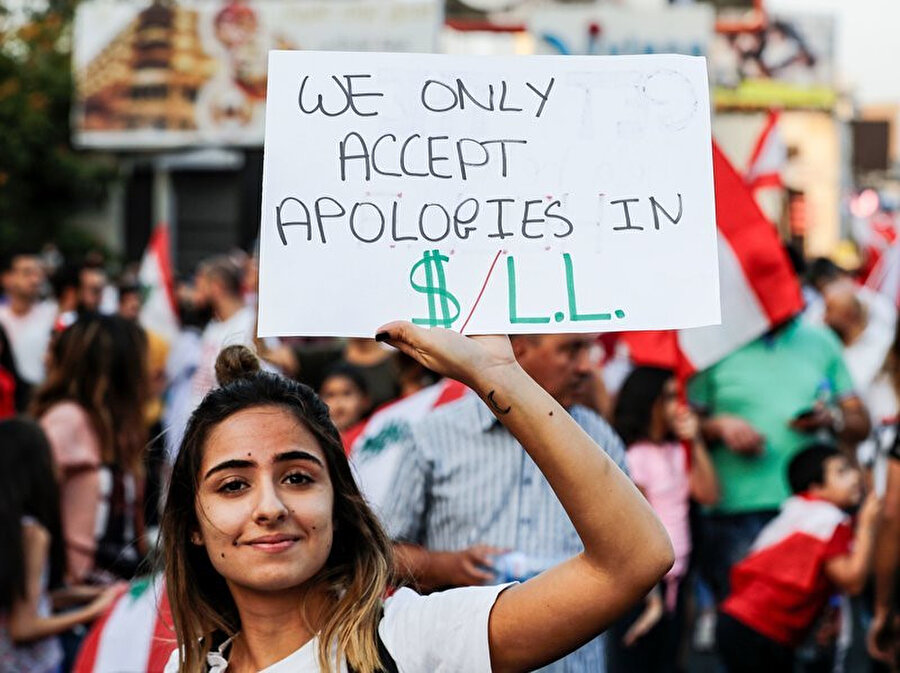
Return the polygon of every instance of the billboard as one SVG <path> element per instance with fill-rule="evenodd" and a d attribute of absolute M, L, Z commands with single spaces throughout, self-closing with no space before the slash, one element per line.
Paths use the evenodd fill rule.
<path fill-rule="evenodd" d="M 136 0 L 88 0 L 78 5 L 75 23 L 73 56 L 76 90 L 72 124 L 76 146 L 115 149 L 165 148 L 212 145 L 261 146 L 263 142 L 268 50 L 274 49 L 309 49 L 331 51 L 435 52 L 444 12 L 440 0 Z"/>
<path fill-rule="evenodd" d="M 835 44 L 834 17 L 822 14 L 770 14 L 765 21 L 743 26 L 722 21 L 714 39 L 710 55 L 710 72 L 715 102 L 718 107 L 735 108 L 795 108 L 830 109 L 836 101 L 834 62 Z"/>
<path fill-rule="evenodd" d="M 528 29 L 534 36 L 538 46 L 536 52 L 542 54 L 617 55 L 656 54 L 680 54 L 696 56 L 707 56 L 714 29 L 714 11 L 710 5 L 698 4 L 645 9 L 603 5 L 581 5 L 577 6 L 547 5 L 535 9 L 528 21 Z"/>

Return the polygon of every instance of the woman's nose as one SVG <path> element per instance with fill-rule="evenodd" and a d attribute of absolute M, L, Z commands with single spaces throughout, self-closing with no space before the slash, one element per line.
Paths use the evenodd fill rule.
<path fill-rule="evenodd" d="M 254 514 L 254 520 L 259 523 L 270 523 L 283 520 L 286 516 L 288 510 L 279 495 L 274 485 L 265 485 L 260 487 L 259 493 L 259 497 Z"/>

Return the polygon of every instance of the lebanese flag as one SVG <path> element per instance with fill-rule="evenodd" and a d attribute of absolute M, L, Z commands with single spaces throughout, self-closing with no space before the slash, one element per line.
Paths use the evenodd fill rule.
<path fill-rule="evenodd" d="M 758 137 L 750 157 L 744 179 L 752 192 L 765 188 L 783 188 L 782 172 L 787 161 L 787 147 L 778 128 L 780 113 L 776 110 L 771 110 L 761 133 Z"/>
<path fill-rule="evenodd" d="M 823 573 L 823 565 L 832 558 L 848 554 L 851 549 L 853 534 L 850 517 L 832 503 L 801 493 L 786 500 L 778 516 L 765 526 L 754 541 L 747 555 L 731 568 L 731 593 L 722 605 L 722 610 L 751 628 L 776 641 L 791 646 L 799 646 L 835 589 Z"/>
<path fill-rule="evenodd" d="M 140 323 L 145 329 L 155 332 L 171 343 L 178 334 L 180 329 L 175 299 L 168 226 L 164 223 L 156 226 L 149 241 L 141 262 L 138 278 L 145 295 L 139 318 Z"/>
<path fill-rule="evenodd" d="M 165 665 L 176 646 L 176 640 L 168 600 L 162 579 L 144 579 L 132 581 L 130 589 L 117 599 L 103 617 L 93 625 L 81 646 L 73 668 L 73 673 L 163 673 Z"/>
<path fill-rule="evenodd" d="M 633 332 L 621 334 L 629 347 L 631 358 L 635 363 L 674 369 L 684 378 L 697 371 L 707 368 L 776 325 L 800 312 L 804 305 L 800 286 L 774 226 L 766 219 L 753 197 L 749 187 L 714 142 L 713 154 L 722 320 L 720 325 L 675 331 Z"/>
<path fill-rule="evenodd" d="M 463 384 L 452 379 L 442 380 L 411 395 L 383 406 L 366 421 L 362 429 L 354 433 L 354 439 L 346 448 L 360 489 L 369 503 L 377 512 L 388 499 L 393 476 L 398 468 L 403 436 L 408 432 L 409 425 L 419 420 L 436 408 L 460 398 L 470 389 Z"/>

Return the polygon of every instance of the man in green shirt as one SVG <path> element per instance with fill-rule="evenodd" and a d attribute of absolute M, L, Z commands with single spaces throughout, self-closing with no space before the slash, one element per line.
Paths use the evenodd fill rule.
<path fill-rule="evenodd" d="M 705 522 L 706 570 L 718 600 L 726 596 L 731 565 L 745 555 L 760 529 L 773 517 L 790 492 L 786 478 L 786 466 L 795 453 L 814 440 L 837 439 L 850 445 L 867 437 L 870 427 L 867 412 L 853 389 L 851 378 L 842 358 L 841 344 L 830 331 L 794 319 L 763 335 L 691 379 L 688 397 L 704 414 L 703 431 L 712 448 L 712 456 L 721 487 L 721 502 L 709 512 Z"/>

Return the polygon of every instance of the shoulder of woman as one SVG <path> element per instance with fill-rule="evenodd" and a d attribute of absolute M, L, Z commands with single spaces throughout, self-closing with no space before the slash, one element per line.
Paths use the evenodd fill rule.
<path fill-rule="evenodd" d="M 67 425 L 72 426 L 89 425 L 90 421 L 88 414 L 78 403 L 68 400 L 64 400 L 52 404 L 40 417 L 39 421 L 42 426 L 53 425 Z"/>
<path fill-rule="evenodd" d="M 402 670 L 465 670 L 473 673 L 491 670 L 488 641 L 488 621 L 491 609 L 499 596 L 510 584 L 492 586 L 463 587 L 425 595 L 421 595 L 407 588 L 400 589 L 385 602 L 384 615 L 379 625 L 378 632 L 386 648 Z"/>
<path fill-rule="evenodd" d="M 23 540 L 26 546 L 32 545 L 44 547 L 48 546 L 51 538 L 50 534 L 45 527 L 35 520 L 29 518 L 22 521 L 22 530 Z"/>
<path fill-rule="evenodd" d="M 100 446 L 87 412 L 77 403 L 70 401 L 62 401 L 51 406 L 39 419 L 39 423 L 48 436 L 56 461 L 63 466 L 84 464 L 89 465 L 100 464 Z"/>

